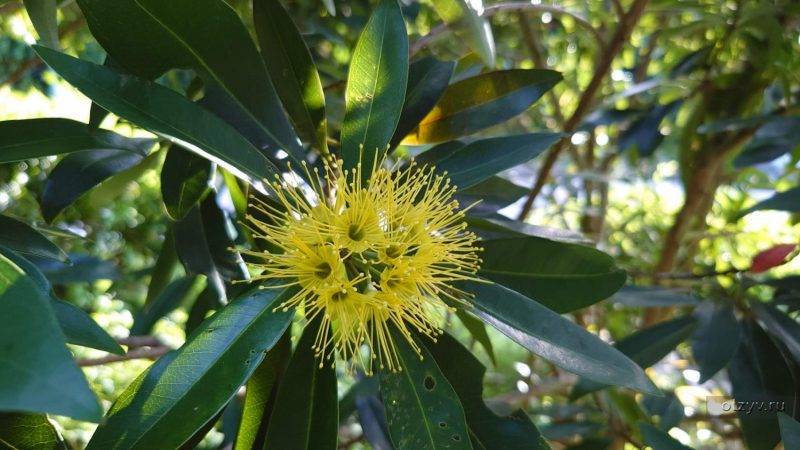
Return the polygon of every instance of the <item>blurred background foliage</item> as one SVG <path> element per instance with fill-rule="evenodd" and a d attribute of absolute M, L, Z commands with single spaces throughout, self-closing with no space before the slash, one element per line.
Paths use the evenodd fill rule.
<path fill-rule="evenodd" d="M 747 277 L 776 278 L 799 273 L 800 263 L 791 262 L 762 275 L 742 275 L 757 254 L 778 244 L 797 244 L 799 229 L 791 212 L 762 211 L 738 219 L 741 212 L 769 196 L 798 185 L 799 137 L 786 133 L 799 122 L 780 123 L 772 136 L 750 127 L 763 116 L 796 114 L 800 77 L 800 4 L 787 1 L 738 0 L 534 1 L 527 3 L 496 2 L 480 6 L 491 21 L 499 69 L 546 68 L 562 72 L 565 80 L 527 112 L 481 135 L 490 136 L 546 130 L 570 132 L 569 140 L 543 157 L 502 174 L 519 188 L 506 187 L 487 213 L 583 233 L 630 271 L 629 285 L 683 288 L 690 299 L 740 296 Z M 730 395 L 730 382 L 724 372 L 703 383 L 686 341 L 648 370 L 668 396 L 658 401 L 613 388 L 567 404 L 574 378 L 488 328 L 494 360 L 455 317 L 448 328 L 488 366 L 484 394 L 498 412 L 524 406 L 557 449 L 583 442 L 586 448 L 633 448 L 643 442 L 634 425 L 642 414 L 671 425 L 671 436 L 696 448 L 745 449 L 736 420 L 711 416 L 701 409 L 706 395 Z M 146 300 L 147 287 L 169 225 L 161 196 L 159 171 L 166 151 L 110 178 L 64 211 L 53 224 L 70 232 L 53 238 L 65 252 L 92 257 L 59 275 L 80 282 L 56 287 L 59 297 L 83 309 L 114 337 L 125 338 Z M 0 0 L 0 120 L 59 116 L 88 122 L 90 102 L 48 69 L 29 46 L 38 38 L 21 2 Z M 356 40 L 374 6 L 369 0 L 297 0 L 283 3 L 303 33 L 325 85 L 329 123 L 338 130 L 344 111 L 343 81 Z M 681 315 L 672 290 L 666 306 L 644 308 L 625 293 L 572 314 L 575 321 L 609 342 L 616 342 L 639 329 Z M 457 62 L 456 80 L 487 70 L 461 40 L 440 28 L 441 21 L 429 0 L 402 2 L 413 52 Z M 59 156 L 0 165 L 0 213 L 42 223 L 39 203 L 47 177 Z M 78 6 L 66 0 L 60 4 L 58 36 L 66 52 L 102 64 L 105 54 L 89 32 Z M 145 358 L 84 367 L 91 384 L 107 407 L 149 363 Z M 201 279 L 148 333 L 173 349 L 183 342 L 189 309 L 205 283 Z M 90 438 L 94 425 L 56 417 L 69 444 L 80 449 Z M 754 134 L 763 140 L 783 139 L 771 157 L 739 156 Z M 340 448 L 370 448 L 352 417 L 340 429 Z M 192 77 L 172 70 L 157 81 L 184 93 Z M 149 135 L 110 115 L 102 126 L 132 137 Z M 225 446 L 225 417 L 200 448 Z M 218 173 L 218 205 L 233 214 L 232 201 Z M 229 2 L 252 29 L 251 6 L 247 0 Z M 89 360 L 107 355 L 102 352 L 72 345 L 76 358 Z M 759 285 L 747 291 L 756 298 L 771 299 L 775 288 Z M 401 146 L 399 155 L 414 155 L 429 147 Z M 340 376 L 342 396 L 354 381 Z"/>

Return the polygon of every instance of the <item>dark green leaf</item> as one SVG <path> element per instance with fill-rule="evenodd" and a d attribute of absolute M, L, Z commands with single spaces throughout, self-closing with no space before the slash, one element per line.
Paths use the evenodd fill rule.
<path fill-rule="evenodd" d="M 316 351 L 314 347 L 322 316 L 318 316 L 304 330 L 290 361 L 284 379 L 279 388 L 264 447 L 265 450 L 281 450 L 285 449 L 302 450 L 332 450 L 337 448 L 338 409 L 336 372 L 330 365 L 330 360 L 326 365 L 323 359 L 317 360 Z"/>
<path fill-rule="evenodd" d="M 67 343 L 93 348 L 123 356 L 125 352 L 120 345 L 85 312 L 73 305 L 58 299 L 52 294 L 50 283 L 41 271 L 34 264 L 17 254 L 7 249 L 0 247 L 0 253 L 18 267 L 30 277 L 45 296 L 49 298 L 52 309 L 64 335 Z"/>
<path fill-rule="evenodd" d="M 770 304 L 762 303 L 758 301 L 751 301 L 751 308 L 756 314 L 759 319 L 763 322 L 769 332 L 780 340 L 787 348 L 797 363 L 800 363 L 800 324 L 790 317 Z"/>
<path fill-rule="evenodd" d="M 470 436 L 466 422 L 464 410 L 454 389 L 440 370 L 436 362 L 422 342 L 413 335 L 409 335 L 420 348 L 421 353 L 417 354 L 407 340 L 407 336 L 398 330 L 396 326 L 390 325 L 390 337 L 394 343 L 398 363 L 403 370 L 392 370 L 381 363 L 378 368 L 381 392 L 391 439 L 398 450 L 413 450 L 425 448 L 431 450 L 450 449 L 454 450 L 470 448 Z"/>
<path fill-rule="evenodd" d="M 5 257 L 0 256 L 0 308 L 4 311 L 0 315 L 0 380 L 0 410 L 25 411 L 61 415 L 84 421 L 99 422 L 102 416 L 102 409 L 67 347 L 62 334 L 58 332 L 58 324 L 47 299 L 33 280 Z"/>
<path fill-rule="evenodd" d="M 328 153 L 327 142 L 327 128 L 325 110 L 325 100 L 321 82 L 310 52 L 293 21 L 277 0 L 256 0 L 253 4 L 253 18 L 258 36 L 262 55 L 272 83 L 295 128 L 302 138 L 323 154 Z"/>
<path fill-rule="evenodd" d="M 29 225 L 23 222 L 8 216 L 0 215 L 0 245 L 8 249 L 24 255 L 32 255 L 37 257 L 50 259 L 66 263 L 70 263 L 70 259 L 66 253 L 59 247 Z"/>
<path fill-rule="evenodd" d="M 162 168 L 161 177 L 161 192 L 169 216 L 176 221 L 183 219 L 194 206 L 198 203 L 208 194 L 214 174 L 215 164 L 197 154 L 185 150 L 177 146 L 173 146 L 168 152 Z"/>
<path fill-rule="evenodd" d="M 727 368 L 736 402 L 752 402 L 757 405 L 773 401 L 786 402 L 788 398 L 794 398 L 796 387 L 789 369 L 780 351 L 755 321 L 748 319 L 743 322 L 743 333 L 740 347 Z M 780 442 L 781 437 L 777 414 L 773 411 L 757 411 L 753 414 L 741 410 L 737 412 L 748 448 L 752 450 L 772 450 Z"/>
<path fill-rule="evenodd" d="M 456 284 L 461 289 L 474 295 L 472 312 L 516 342 L 550 362 L 564 369 L 590 379 L 607 384 L 629 387 L 647 393 L 658 393 L 657 389 L 640 367 L 617 350 L 576 324 L 534 301 L 500 285 L 475 282 L 465 282 Z"/>
<path fill-rule="evenodd" d="M 347 169 L 354 169 L 360 161 L 364 161 L 365 167 L 371 167 L 375 158 L 379 160 L 386 150 L 400 118 L 406 91 L 408 75 L 408 42 L 405 23 L 397 0 L 381 0 L 372 14 L 360 37 L 352 58 L 348 76 L 346 95 L 346 109 L 341 134 L 341 156 Z"/>
<path fill-rule="evenodd" d="M 144 306 L 144 310 L 149 309 L 161 293 L 172 280 L 178 265 L 178 258 L 175 246 L 173 229 L 173 225 L 169 224 L 164 236 L 164 241 L 158 254 L 156 262 L 153 268 Z"/>
<path fill-rule="evenodd" d="M 483 387 L 482 382 L 486 369 L 472 354 L 450 335 L 446 333 L 437 338 L 438 342 L 434 343 L 424 339 L 422 340 L 444 376 L 451 385 L 464 408 L 471 443 L 474 450 L 492 450 L 525 449 L 550 450 L 549 446 L 523 409 L 518 409 L 508 416 L 499 416 L 489 409 L 484 402 L 482 396 Z"/>
<path fill-rule="evenodd" d="M 504 219 L 499 216 L 495 216 L 491 218 L 480 218 L 468 216 L 464 218 L 468 225 L 468 229 L 473 232 L 478 236 L 485 240 L 506 238 L 510 237 L 533 236 L 547 239 L 555 241 L 586 244 L 591 242 L 585 236 L 580 233 L 562 229 L 528 224 L 522 222 Z"/>
<path fill-rule="evenodd" d="M 542 427 L 541 432 L 544 437 L 549 440 L 558 440 L 571 438 L 577 436 L 593 435 L 603 428 L 603 424 L 586 420 L 579 420 L 575 421 L 570 421 L 554 423 Z"/>
<path fill-rule="evenodd" d="M 456 314 L 464 326 L 475 340 L 481 344 L 488 355 L 493 365 L 497 365 L 493 347 L 490 339 L 486 330 L 485 324 L 474 316 L 462 309 L 457 309 Z"/>
<path fill-rule="evenodd" d="M 700 382 L 703 383 L 709 379 L 726 366 L 735 353 L 739 345 L 741 334 L 741 327 L 735 316 L 734 310 L 730 304 L 717 304 L 707 301 L 696 308 L 693 314 L 698 322 L 698 328 L 691 342 L 693 356 L 699 367 L 701 376 Z"/>
<path fill-rule="evenodd" d="M 233 450 L 249 450 L 255 448 L 263 448 L 266 435 L 279 384 L 283 376 L 291 356 L 291 342 L 290 338 L 291 330 L 287 330 L 275 347 L 266 353 L 265 358 L 247 382 L 242 417 L 239 424 Z"/>
<path fill-rule="evenodd" d="M 57 262 L 46 260 L 35 260 L 33 261 L 42 272 L 53 285 L 63 285 L 86 282 L 91 283 L 98 280 L 109 280 L 116 281 L 122 279 L 122 272 L 118 266 L 111 260 L 102 260 L 93 256 L 84 254 L 69 254 L 73 264 L 69 266 Z"/>
<path fill-rule="evenodd" d="M 702 125 L 697 129 L 697 133 L 702 134 L 710 134 L 727 131 L 735 131 L 760 125 L 776 117 L 769 114 L 762 114 L 743 118 L 739 118 L 727 120 L 723 120 Z"/>
<path fill-rule="evenodd" d="M 172 144 L 164 145 L 162 144 L 159 150 L 153 152 L 136 165 L 113 176 L 99 186 L 93 189 L 89 195 L 89 202 L 96 208 L 100 208 L 108 205 L 113 201 L 126 192 L 130 185 L 134 183 L 139 179 L 149 170 L 159 163 L 163 154 L 160 150 Z"/>
<path fill-rule="evenodd" d="M 701 68 L 706 62 L 713 49 L 713 46 L 706 46 L 690 53 L 680 60 L 670 71 L 670 76 L 673 78 L 684 75 L 687 75 Z"/>
<path fill-rule="evenodd" d="M 0 121 L 0 163 L 4 163 L 86 150 L 106 150 L 110 149 L 125 150 L 145 156 L 155 143 L 153 139 L 128 138 L 107 130 L 98 130 L 93 134 L 88 131 L 86 124 L 68 119 L 48 118 Z"/>
<path fill-rule="evenodd" d="M 700 301 L 691 295 L 691 291 L 687 289 L 645 286 L 625 286 L 611 298 L 613 302 L 632 307 L 656 307 L 682 305 L 697 305 Z"/>
<path fill-rule="evenodd" d="M 118 450 L 138 448 L 178 448 L 223 408 L 245 382 L 263 359 L 266 352 L 273 347 L 290 323 L 295 311 L 272 310 L 295 294 L 296 290 L 255 289 L 230 302 L 193 332 L 182 347 L 163 356 L 150 367 L 148 371 L 130 385 L 108 412 L 106 421 L 96 431 L 87 449 L 106 449 L 111 441 Z"/>
<path fill-rule="evenodd" d="M 653 326 L 636 332 L 613 345 L 619 352 L 628 357 L 640 367 L 644 369 L 649 367 L 661 360 L 681 343 L 690 338 L 696 328 L 696 321 L 691 315 Z M 584 395 L 603 389 L 607 386 L 585 379 L 580 379 L 573 389 L 570 398 L 574 400 Z M 658 391 L 654 394 L 659 395 Z"/>
<path fill-rule="evenodd" d="M 609 297 L 620 289 L 627 279 L 626 272 L 616 267 L 613 258 L 602 252 L 586 246 L 557 242 L 535 237 L 518 237 L 514 238 L 490 240 L 480 244 L 484 249 L 481 255 L 483 261 L 479 274 L 529 297 L 559 313 L 565 313 L 588 306 Z"/>
<path fill-rule="evenodd" d="M 365 397 L 359 397 L 355 399 L 356 406 L 358 413 L 358 420 L 365 438 L 374 450 L 392 450 L 393 448 L 389 434 L 388 426 L 386 419 L 385 409 L 382 404 L 377 395 Z"/>
<path fill-rule="evenodd" d="M 166 2 L 155 0 L 118 0 L 113 5 L 101 0 L 79 0 L 78 4 L 86 17 L 92 34 L 115 61 L 134 75 L 152 80 L 172 68 L 194 69 L 208 82 L 219 84 L 249 116 L 271 136 L 274 147 L 282 148 L 290 154 L 298 154 L 301 149 L 270 81 L 269 76 L 248 31 L 234 10 L 222 0 L 177 0 Z M 118 26 L 121 23 L 137 24 L 131 27 Z M 93 99 L 110 111 L 114 110 Z M 224 37 L 224 44 L 220 45 L 220 37 Z"/>
<path fill-rule="evenodd" d="M 691 448 L 684 445 L 670 436 L 666 431 L 662 431 L 655 427 L 646 423 L 640 421 L 638 425 L 646 443 L 654 450 L 691 450 Z"/>
<path fill-rule="evenodd" d="M 455 62 L 441 61 L 431 56 L 427 56 L 409 65 L 408 81 L 403 108 L 397 127 L 391 140 L 390 147 L 394 148 L 406 137 L 434 107 L 446 90 L 455 68 Z"/>
<path fill-rule="evenodd" d="M 28 15 L 39 37 L 40 42 L 44 45 L 55 50 L 60 50 L 57 15 L 58 11 L 56 0 L 23 0 Z"/>
<path fill-rule="evenodd" d="M 782 413 L 778 413 L 778 416 L 782 439 L 785 449 L 789 450 L 790 449 L 800 448 L 800 423 L 799 423 L 786 414 Z"/>
<path fill-rule="evenodd" d="M 490 216 L 528 194 L 529 189 L 517 185 L 499 176 L 492 176 L 481 182 L 476 184 L 469 188 L 459 191 L 453 198 L 458 201 L 462 208 L 471 205 L 476 202 L 479 202 L 468 211 L 471 216 L 482 217 Z"/>
<path fill-rule="evenodd" d="M 197 153 L 227 168 L 236 175 L 252 182 L 271 177 L 280 171 L 243 137 L 231 127 L 211 113 L 177 93 L 163 86 L 127 75 L 41 47 L 36 47 L 37 52 L 47 64 L 85 95 L 109 111 L 144 128 L 173 140 L 185 148 Z"/>
<path fill-rule="evenodd" d="M 446 171 L 452 185 L 457 186 L 461 190 L 471 187 L 503 171 L 529 161 L 565 136 L 559 133 L 532 133 L 523 135 L 499 137 L 480 140 L 469 144 L 459 149 L 437 163 L 436 172 L 443 175 Z"/>
<path fill-rule="evenodd" d="M 652 421 L 658 415 L 658 428 L 664 431 L 668 431 L 672 428 L 678 426 L 685 416 L 685 408 L 677 396 L 672 392 L 662 392 L 663 396 L 655 396 L 651 395 L 643 396 L 640 402 L 641 409 L 649 415 Z"/>
<path fill-rule="evenodd" d="M 495 64 L 495 49 L 494 40 L 490 25 L 483 15 L 483 5 L 465 0 L 434 0 L 433 5 L 444 22 L 481 58 L 487 67 L 494 68 Z M 480 5 L 480 11 L 476 10 L 476 5 Z"/>
<path fill-rule="evenodd" d="M 589 113 L 578 128 L 578 131 L 591 131 L 600 126 L 606 126 L 617 123 L 628 121 L 643 114 L 643 110 L 631 109 L 622 110 L 616 109 L 610 109 L 606 110 L 599 110 Z"/>
<path fill-rule="evenodd" d="M 404 144 L 417 145 L 446 142 L 463 137 L 507 121 L 525 111 L 543 95 L 562 79 L 561 74 L 553 71 L 533 69 L 529 70 L 514 69 L 492 72 L 465 79 L 450 85 L 436 106 L 412 133 L 403 140 Z"/>
<path fill-rule="evenodd" d="M 417 155 L 415 159 L 418 164 L 422 165 L 426 164 L 432 166 L 445 159 L 464 147 L 466 143 L 459 141 L 452 141 L 437 145 L 428 150 Z"/>
<path fill-rule="evenodd" d="M 564 450 L 605 450 L 609 449 L 614 440 L 610 438 L 592 438 L 588 439 L 583 439 L 580 444 L 571 445 Z"/>
<path fill-rule="evenodd" d="M 68 450 L 62 437 L 56 428 L 44 414 L 33 414 L 14 412 L 0 412 L 0 447 L 10 450 Z"/>
<path fill-rule="evenodd" d="M 770 198 L 761 202 L 739 214 L 739 218 L 756 211 L 767 210 L 775 210 L 791 212 L 795 213 L 800 211 L 800 187 L 796 187 L 786 191 L 777 193 Z"/>
<path fill-rule="evenodd" d="M 734 166 L 738 168 L 771 161 L 790 152 L 800 144 L 800 117 L 777 117 L 771 119 L 759 128 L 751 140 L 744 148 L 734 161 Z"/>
<path fill-rule="evenodd" d="M 46 222 L 52 223 L 59 214 L 84 194 L 111 176 L 135 166 L 143 159 L 142 155 L 123 150 L 95 150 L 73 153 L 65 156 L 51 172 L 45 184 L 41 200 L 42 214 Z"/>
<path fill-rule="evenodd" d="M 378 377 L 369 376 L 365 376 L 351 387 L 341 399 L 338 406 L 339 414 L 339 419 L 340 427 L 356 410 L 356 399 L 360 397 L 368 397 L 377 393 L 379 389 L 379 382 Z"/>
<path fill-rule="evenodd" d="M 650 156 L 662 141 L 664 136 L 660 131 L 662 121 L 667 117 L 676 114 L 683 100 L 678 100 L 665 105 L 656 105 L 646 112 L 644 116 L 633 123 L 624 131 L 620 137 L 619 148 L 623 151 L 636 144 L 639 155 L 643 157 Z"/>
<path fill-rule="evenodd" d="M 135 316 L 133 325 L 130 330 L 131 336 L 138 336 L 150 334 L 156 322 L 174 310 L 182 304 L 197 280 L 197 276 L 188 276 L 170 283 L 151 306 L 146 310 L 142 310 Z"/>
<path fill-rule="evenodd" d="M 98 130 L 102 123 L 109 114 L 106 110 L 97 104 L 92 102 L 90 109 L 90 116 L 88 126 L 89 131 L 93 133 Z M 122 69 L 110 56 L 106 55 L 104 62 L 104 66 L 112 69 L 122 71 Z"/>

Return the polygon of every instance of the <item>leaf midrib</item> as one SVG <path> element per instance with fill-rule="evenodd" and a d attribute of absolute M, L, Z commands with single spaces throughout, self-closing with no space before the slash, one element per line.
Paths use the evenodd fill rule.
<path fill-rule="evenodd" d="M 403 370 L 402 373 L 407 380 L 415 395 L 414 396 L 420 411 L 421 415 L 423 418 L 423 423 L 428 434 L 430 442 L 434 449 L 438 447 L 437 446 L 430 428 L 427 414 L 425 413 L 426 409 L 422 403 L 415 384 L 411 378 L 410 370 Z M 400 367 L 408 367 L 402 354 L 402 352 L 396 351 Z"/>

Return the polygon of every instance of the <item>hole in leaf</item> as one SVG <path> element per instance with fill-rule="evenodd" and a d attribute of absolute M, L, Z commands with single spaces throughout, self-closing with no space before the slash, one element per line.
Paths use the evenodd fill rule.
<path fill-rule="evenodd" d="M 459 442 L 460 442 L 461 438 L 460 435 L 456 434 L 454 435 L 452 436 L 454 437 L 452 437 L 454 441 Z"/>
<path fill-rule="evenodd" d="M 424 380 L 424 386 L 428 391 L 432 390 L 435 386 L 436 383 L 434 378 L 431 376 L 427 376 Z"/>
<path fill-rule="evenodd" d="M 209 333 L 213 333 L 214 329 L 212 328 L 208 328 L 210 329 L 207 329 L 208 334 Z"/>
<path fill-rule="evenodd" d="M 444 422 L 440 422 L 439 425 L 440 428 L 446 428 L 447 426 L 448 425 Z"/>

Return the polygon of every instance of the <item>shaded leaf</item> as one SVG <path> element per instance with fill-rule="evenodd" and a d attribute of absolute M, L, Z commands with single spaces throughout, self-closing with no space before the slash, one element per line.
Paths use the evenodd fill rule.
<path fill-rule="evenodd" d="M 643 410 L 649 415 L 651 420 L 658 416 L 658 429 L 664 431 L 668 431 L 672 428 L 678 426 L 685 416 L 685 408 L 674 392 L 662 392 L 663 397 L 649 395 L 642 398 L 640 404 Z"/>
<path fill-rule="evenodd" d="M 491 216 L 501 209 L 506 207 L 528 194 L 529 189 L 517 185 L 499 176 L 493 176 L 464 190 L 459 191 L 454 197 L 463 208 L 477 202 L 469 211 L 470 216 L 482 217 Z"/>
<path fill-rule="evenodd" d="M 417 145 L 447 142 L 466 136 L 507 121 L 525 111 L 562 79 L 561 74 L 553 71 L 533 69 L 527 70 L 514 69 L 487 73 L 459 81 L 449 86 L 436 106 L 425 118 L 416 129 L 403 140 L 404 145 Z"/>
<path fill-rule="evenodd" d="M 70 254 L 72 265 L 68 266 L 57 262 L 46 260 L 35 260 L 33 261 L 42 273 L 45 275 L 52 285 L 64 285 L 83 282 L 90 283 L 100 280 L 106 280 L 117 281 L 122 279 L 122 272 L 118 266 L 111 260 L 102 260 L 94 256 L 83 254 Z"/>
<path fill-rule="evenodd" d="M 642 369 L 647 368 L 661 360 L 681 343 L 690 338 L 696 327 L 696 320 L 691 316 L 686 316 L 640 330 L 617 342 L 614 346 L 619 352 L 628 357 Z M 579 379 L 572 391 L 570 398 L 572 400 L 608 387 L 587 379 Z M 660 393 L 656 390 L 655 395 Z"/>
<path fill-rule="evenodd" d="M 480 343 L 488 355 L 493 365 L 497 365 L 493 347 L 484 323 L 463 309 L 457 309 L 456 314 L 470 334 L 476 341 Z"/>
<path fill-rule="evenodd" d="M 255 183 L 280 171 L 251 144 L 231 127 L 208 111 L 168 88 L 136 77 L 121 74 L 110 69 L 37 46 L 36 50 L 45 62 L 66 80 L 79 89 L 85 95 L 109 111 L 152 132 L 165 136 L 187 149 L 197 153 L 229 169 L 235 175 Z"/>
<path fill-rule="evenodd" d="M 554 423 L 542 427 L 541 432 L 544 438 L 551 440 L 557 440 L 571 438 L 575 436 L 582 436 L 594 434 L 603 428 L 603 424 L 586 420 L 579 420 L 577 421 L 570 421 Z"/>
<path fill-rule="evenodd" d="M 294 311 L 272 310 L 292 296 L 297 290 L 254 289 L 230 302 L 193 332 L 182 347 L 163 356 L 125 390 L 108 413 L 106 420 L 96 431 L 86 449 L 106 448 L 113 441 L 116 449 L 149 448 L 178 448 L 225 406 L 263 360 L 265 352 L 272 348 L 289 325 Z"/>
<path fill-rule="evenodd" d="M 486 369 L 472 354 L 450 335 L 446 333 L 437 338 L 438 342 L 434 343 L 424 339 L 422 341 L 458 397 L 464 408 L 472 449 L 479 450 L 532 449 L 550 450 L 549 446 L 523 409 L 519 409 L 507 416 L 498 416 L 486 406 L 482 397 L 483 387 L 482 383 Z"/>
<path fill-rule="evenodd" d="M 114 175 L 130 168 L 141 162 L 144 157 L 139 154 L 123 150 L 95 150 L 73 153 L 65 156 L 51 172 L 45 184 L 41 199 L 42 215 L 47 223 L 52 223 L 59 214 L 84 194 L 104 181 Z"/>
<path fill-rule="evenodd" d="M 178 258 L 174 241 L 173 225 L 169 224 L 164 236 L 164 241 L 157 256 L 156 262 L 153 268 L 145 302 L 143 309 L 145 310 L 149 309 L 161 293 L 172 280 L 176 269 L 178 265 Z"/>
<path fill-rule="evenodd" d="M 643 117 L 633 123 L 621 134 L 619 148 L 624 151 L 635 145 L 640 156 L 645 157 L 652 155 L 665 136 L 660 131 L 662 121 L 668 116 L 676 114 L 682 103 L 682 100 L 677 100 L 666 105 L 657 105 L 648 110 Z"/>
<path fill-rule="evenodd" d="M 325 100 L 321 82 L 311 55 L 300 33 L 291 18 L 277 0 L 258 0 L 253 3 L 253 18 L 258 36 L 262 55 L 272 83 L 295 128 L 302 138 L 323 154 L 328 153 L 327 142 L 327 128 L 325 112 Z"/>
<path fill-rule="evenodd" d="M 606 126 L 617 123 L 629 121 L 642 115 L 644 111 L 636 109 L 627 109 L 623 110 L 615 109 L 601 109 L 588 114 L 576 131 L 591 131 L 600 126 Z"/>
<path fill-rule="evenodd" d="M 741 336 L 741 327 L 735 316 L 732 304 L 717 304 L 707 301 L 696 308 L 693 314 L 698 323 L 698 328 L 691 342 L 693 356 L 699 367 L 701 376 L 700 383 L 705 382 L 726 366 L 738 349 Z"/>
<path fill-rule="evenodd" d="M 427 56 L 409 65 L 408 82 L 402 112 L 396 129 L 390 143 L 391 148 L 396 147 L 403 139 L 409 133 L 417 126 L 434 107 L 444 93 L 453 74 L 456 63 L 448 61 L 441 61 L 431 56 Z"/>
<path fill-rule="evenodd" d="M 269 450 L 295 449 L 300 450 L 337 449 L 338 409 L 336 371 L 321 359 L 318 362 L 314 346 L 322 319 L 319 315 L 305 328 L 289 363 L 285 377 L 279 388 L 273 414 L 267 433 L 264 449 Z"/>
<path fill-rule="evenodd" d="M 348 75 L 346 94 L 346 110 L 341 132 L 341 155 L 346 169 L 354 169 L 361 159 L 366 167 L 371 167 L 376 155 L 379 160 L 387 148 L 399 120 L 405 96 L 408 76 L 408 41 L 404 20 L 397 0 L 381 0 L 373 12 L 360 37 L 352 58 Z M 362 181 L 367 180 L 364 174 Z"/>
<path fill-rule="evenodd" d="M 390 442 L 388 426 L 385 416 L 385 409 L 376 395 L 365 397 L 359 397 L 355 399 L 356 407 L 358 411 L 358 420 L 366 440 L 374 450 L 392 450 L 394 448 Z"/>
<path fill-rule="evenodd" d="M 89 202 L 96 208 L 100 208 L 109 204 L 123 194 L 129 187 L 143 176 L 146 172 L 154 167 L 161 159 L 162 154 L 161 149 L 167 147 L 163 144 L 158 150 L 151 153 L 140 162 L 132 167 L 113 176 L 99 186 L 93 189 L 89 195 Z"/>
<path fill-rule="evenodd" d="M 107 130 L 98 130 L 93 134 L 88 131 L 86 124 L 68 119 L 52 118 L 0 121 L 0 163 L 4 163 L 87 150 L 106 150 L 110 149 L 125 150 L 145 156 L 155 143 L 153 139 L 128 138 Z"/>
<path fill-rule="evenodd" d="M 759 319 L 763 322 L 769 332 L 780 340 L 786 347 L 796 362 L 800 364 L 800 325 L 793 319 L 772 305 L 759 302 L 760 301 L 751 301 L 751 308 Z"/>
<path fill-rule="evenodd" d="M 624 286 L 622 289 L 611 297 L 610 301 L 632 307 L 656 307 L 682 305 L 697 305 L 700 300 L 691 295 L 691 291 L 687 289 L 646 286 Z"/>
<path fill-rule="evenodd" d="M 378 377 L 368 376 L 362 376 L 345 394 L 339 401 L 338 409 L 339 411 L 339 421 L 340 427 L 356 410 L 356 399 L 362 397 L 367 397 L 372 396 L 378 392 L 379 388 L 379 382 Z"/>
<path fill-rule="evenodd" d="M 550 362 L 566 370 L 603 383 L 628 387 L 647 393 L 658 393 L 657 389 L 640 367 L 622 353 L 576 324 L 534 301 L 500 285 L 475 282 L 456 283 L 458 288 L 474 295 L 472 312 L 485 321 L 519 344 Z"/>
<path fill-rule="evenodd" d="M 178 221 L 184 218 L 192 208 L 208 194 L 214 174 L 215 164 L 197 154 L 187 151 L 177 146 L 173 146 L 168 152 L 161 171 L 161 192 L 169 216 L 174 220 Z"/>
<path fill-rule="evenodd" d="M 514 290 L 559 313 L 564 313 L 585 307 L 609 297 L 621 288 L 627 277 L 625 271 L 616 267 L 613 258 L 598 250 L 584 246 L 553 241 L 536 237 L 517 237 L 491 240 L 480 243 L 484 249 L 481 255 L 483 262 L 479 271 L 480 275 Z"/>
<path fill-rule="evenodd" d="M 778 413 L 779 422 L 783 444 L 786 449 L 800 448 L 800 423 L 799 423 L 786 414 L 782 413 Z"/>
<path fill-rule="evenodd" d="M 510 237 L 533 236 L 547 239 L 555 241 L 586 244 L 591 242 L 580 233 L 557 228 L 533 225 L 517 221 L 503 219 L 498 216 L 490 218 L 480 218 L 468 216 L 464 218 L 469 230 L 474 232 L 478 236 L 485 240 L 506 238 Z"/>
<path fill-rule="evenodd" d="M 481 3 L 475 3 L 464 0 L 434 0 L 433 4 L 439 15 L 454 33 L 464 41 L 483 61 L 488 68 L 495 68 L 495 49 L 494 40 L 490 25 L 483 15 L 483 7 Z"/>
<path fill-rule="evenodd" d="M 46 415 L 14 412 L 0 412 L 0 445 L 10 450 L 67 450 L 68 448 L 59 432 Z"/>
<path fill-rule="evenodd" d="M 754 136 L 734 160 L 734 166 L 738 168 L 771 161 L 790 152 L 800 144 L 800 117 L 774 117 L 759 127 Z"/>
<path fill-rule="evenodd" d="M 405 337 L 393 324 L 389 326 L 391 339 L 395 343 L 396 359 L 402 370 L 394 370 L 377 363 L 380 382 L 380 389 L 385 407 L 385 413 L 391 439 L 398 450 L 409 450 L 427 447 L 431 450 L 448 449 L 470 449 L 470 435 L 467 427 L 464 410 L 454 389 L 440 370 L 436 362 L 422 342 L 413 335 L 409 335 L 420 348 L 420 354 L 416 353 Z"/>
<path fill-rule="evenodd" d="M 666 432 L 646 423 L 640 421 L 638 425 L 646 443 L 654 450 L 690 450 L 690 448 L 673 438 Z"/>
<path fill-rule="evenodd" d="M 134 318 L 134 322 L 130 330 L 131 336 L 141 336 L 150 334 L 156 322 L 174 310 L 181 305 L 191 290 L 197 280 L 197 276 L 188 276 L 181 279 L 174 281 L 168 285 L 152 305 L 146 310 L 141 310 Z"/>
<path fill-rule="evenodd" d="M 102 416 L 102 409 L 79 367 L 75 363 L 61 333 L 57 332 L 58 324 L 47 299 L 33 280 L 5 257 L 0 256 L 0 306 L 3 312 L 0 316 L 0 379 L 4 380 L 0 385 L 0 410 L 57 414 L 84 421 L 99 422 Z"/>
<path fill-rule="evenodd" d="M 70 263 L 70 259 L 66 253 L 59 247 L 29 225 L 23 222 L 5 215 L 0 215 L 0 246 L 24 255 L 30 255 L 42 258 L 46 258 L 65 263 Z"/>
<path fill-rule="evenodd" d="M 738 218 L 740 218 L 755 211 L 768 210 L 775 210 L 791 212 L 800 212 L 800 187 L 796 187 L 783 192 L 778 192 L 770 198 L 761 202 L 739 214 Z"/>
<path fill-rule="evenodd" d="M 106 110 L 97 104 L 92 102 L 90 109 L 90 116 L 88 126 L 89 131 L 93 133 L 98 130 L 102 123 L 109 114 Z M 106 67 L 116 70 L 123 70 L 110 56 L 106 55 L 103 65 Z"/>
<path fill-rule="evenodd" d="M 56 0 L 23 0 L 28 15 L 39 37 L 40 42 L 44 45 L 55 50 L 60 50 L 57 14 L 58 8 Z"/>

